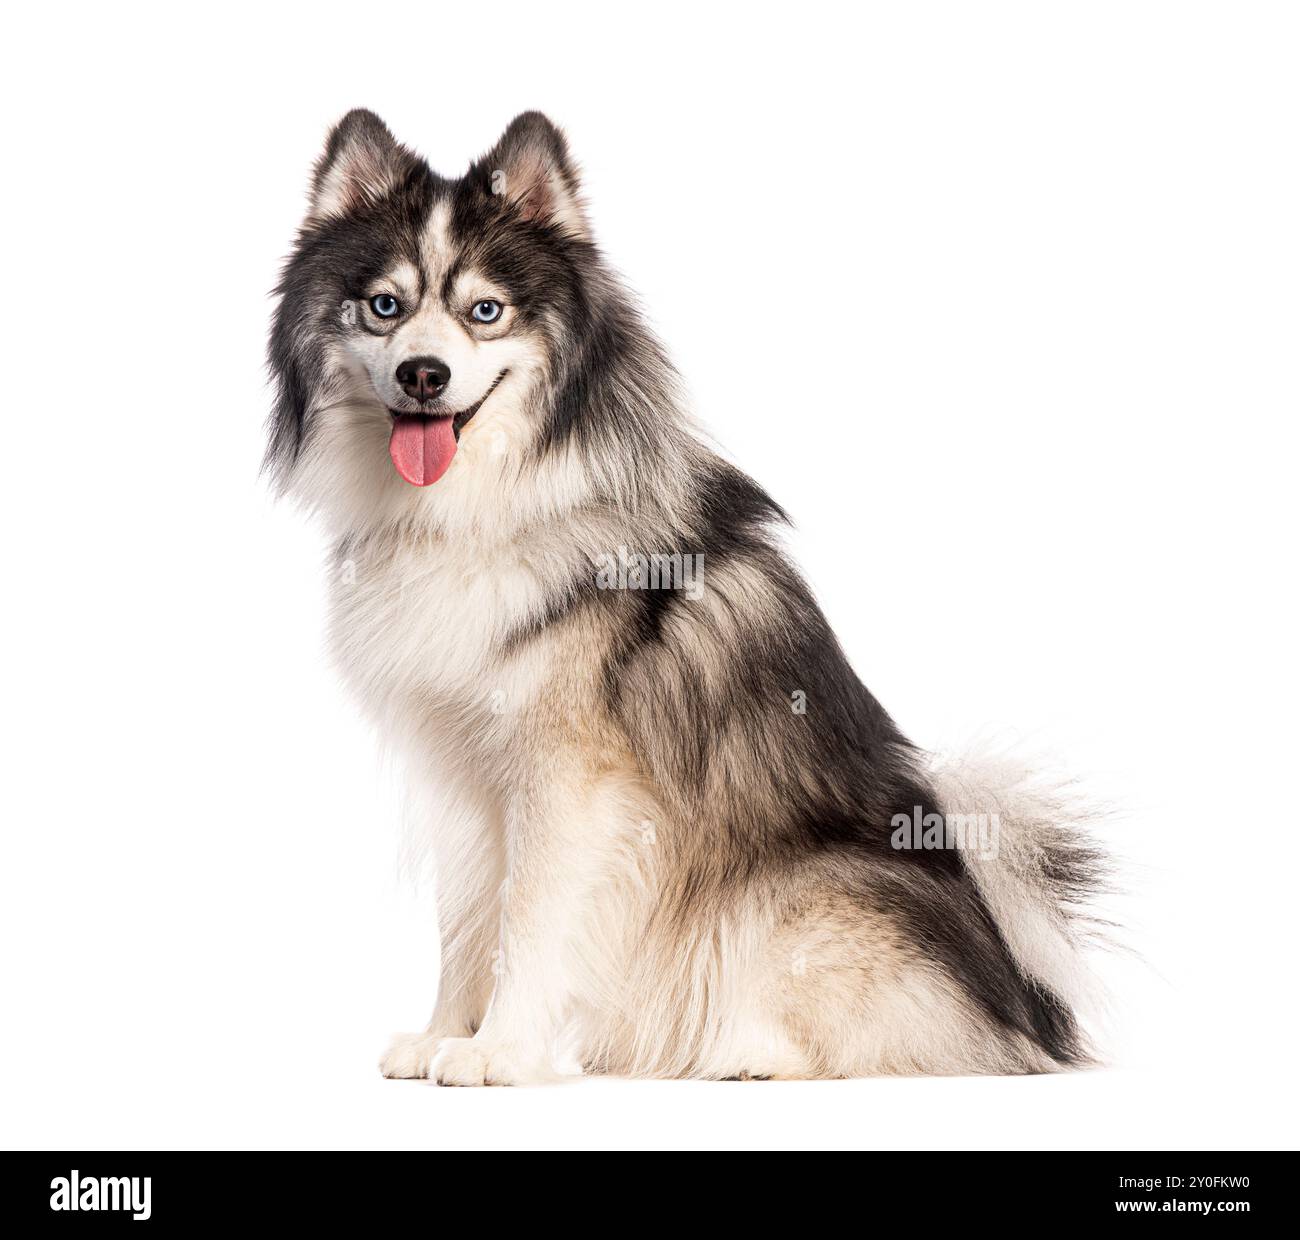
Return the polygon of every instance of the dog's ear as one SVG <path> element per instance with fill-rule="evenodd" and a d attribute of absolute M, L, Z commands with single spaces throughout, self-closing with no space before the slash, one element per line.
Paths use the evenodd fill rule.
<path fill-rule="evenodd" d="M 578 169 L 570 156 L 565 136 L 547 117 L 536 111 L 521 114 L 513 120 L 492 152 L 479 163 L 479 171 L 487 178 L 487 188 L 492 194 L 502 196 L 510 206 L 527 220 L 563 231 L 576 238 L 587 239 L 588 229 L 580 198 Z"/>
<path fill-rule="evenodd" d="M 383 120 L 367 109 L 353 109 L 333 129 L 314 171 L 309 219 L 320 222 L 378 202 L 401 183 L 416 163 L 416 156 L 396 142 Z"/>

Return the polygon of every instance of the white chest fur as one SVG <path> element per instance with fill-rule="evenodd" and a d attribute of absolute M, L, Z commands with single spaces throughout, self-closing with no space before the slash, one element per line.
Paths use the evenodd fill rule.
<path fill-rule="evenodd" d="M 484 546 L 428 538 L 409 540 L 394 537 L 345 546 L 335 559 L 332 589 L 331 639 L 335 656 L 348 683 L 371 712 L 385 719 L 416 704 L 423 711 L 438 707 L 502 714 L 529 696 L 545 673 L 536 660 L 502 656 L 502 644 L 510 634 L 540 614 L 559 574 L 552 557 L 536 558 L 516 542 Z"/>

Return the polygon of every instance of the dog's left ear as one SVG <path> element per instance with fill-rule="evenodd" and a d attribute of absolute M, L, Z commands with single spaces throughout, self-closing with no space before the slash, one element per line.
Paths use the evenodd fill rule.
<path fill-rule="evenodd" d="M 589 233 L 580 198 L 578 170 L 570 156 L 565 136 L 548 118 L 536 111 L 521 114 L 513 120 L 492 152 L 480 162 L 479 169 L 487 179 L 487 187 L 492 194 L 501 196 L 527 220 L 562 231 L 575 238 L 586 239 Z"/>

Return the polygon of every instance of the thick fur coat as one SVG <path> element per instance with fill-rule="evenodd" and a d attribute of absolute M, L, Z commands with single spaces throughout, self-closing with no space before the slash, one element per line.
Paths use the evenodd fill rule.
<path fill-rule="evenodd" d="M 462 1085 L 522 1083 L 553 1076 L 556 1046 L 567 1041 L 589 1072 L 718 1078 L 1045 1071 L 1082 1062 L 1088 1054 L 1073 1008 L 1079 977 L 1079 905 L 1099 867 L 1064 799 L 1006 761 L 936 764 L 912 746 L 853 672 L 817 604 L 775 537 L 785 514 L 759 486 L 704 445 L 684 413 L 673 370 L 591 240 L 575 167 L 560 132 L 538 113 L 517 117 L 494 150 L 457 180 L 439 176 L 362 110 L 337 125 L 315 170 L 309 213 L 285 268 L 269 353 L 277 390 L 267 461 L 281 487 L 320 515 L 336 539 L 331 630 L 339 667 L 358 700 L 440 808 L 425 824 L 436 860 L 442 970 L 436 1009 L 428 1030 L 396 1040 L 383 1071 Z M 951 828 L 959 820 L 997 824 L 996 848 L 963 846 Z M 408 469 L 397 445 L 403 433 L 427 454 Z M 900 826 L 925 823 L 927 845 Z"/>

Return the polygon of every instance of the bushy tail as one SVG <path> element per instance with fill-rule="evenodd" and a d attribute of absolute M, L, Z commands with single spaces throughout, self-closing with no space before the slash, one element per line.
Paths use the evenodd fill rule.
<path fill-rule="evenodd" d="M 995 848 L 962 851 L 963 858 L 1021 971 L 1031 982 L 1058 998 L 1072 1013 L 1089 1023 L 1101 1015 L 1102 994 L 1085 958 L 1086 949 L 1101 939 L 1105 924 L 1096 917 L 1092 904 L 1105 888 L 1108 866 L 1090 831 L 1101 814 L 1084 802 L 1070 780 L 1045 776 L 1010 754 L 989 748 L 935 757 L 928 771 L 944 815 L 987 815 L 996 825 Z"/>

